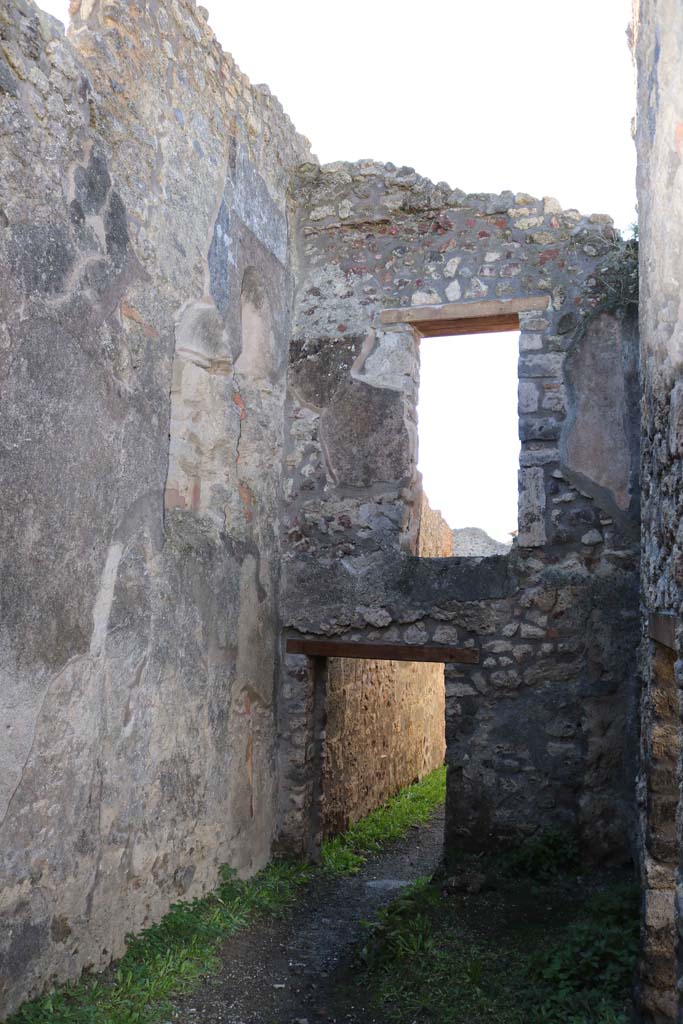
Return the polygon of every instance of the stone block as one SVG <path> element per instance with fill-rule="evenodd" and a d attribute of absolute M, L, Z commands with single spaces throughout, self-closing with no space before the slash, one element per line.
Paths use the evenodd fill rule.
<path fill-rule="evenodd" d="M 545 517 L 546 500 L 543 468 L 537 467 L 531 467 L 526 469 L 521 469 L 519 475 L 520 480 L 519 497 L 519 526 L 518 543 L 520 547 L 535 547 L 542 546 L 546 540 Z"/>

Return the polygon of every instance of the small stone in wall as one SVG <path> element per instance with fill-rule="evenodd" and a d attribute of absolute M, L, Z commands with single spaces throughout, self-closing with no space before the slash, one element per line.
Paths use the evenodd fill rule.
<path fill-rule="evenodd" d="M 414 625 L 405 630 L 404 637 L 404 642 L 410 644 L 421 644 L 426 643 L 428 639 L 428 634 L 422 625 Z"/>
<path fill-rule="evenodd" d="M 411 297 L 411 305 L 415 306 L 426 305 L 439 304 L 441 301 L 440 297 L 437 292 L 432 290 L 428 291 L 415 291 Z"/>
<path fill-rule="evenodd" d="M 309 215 L 309 219 L 315 221 L 321 220 L 329 217 L 333 217 L 335 212 L 331 206 L 322 206 L 312 209 Z"/>
<path fill-rule="evenodd" d="M 444 625 L 439 625 L 434 632 L 433 638 L 436 643 L 451 644 L 456 644 L 458 641 L 458 632 L 456 627 Z"/>
<path fill-rule="evenodd" d="M 535 382 L 520 380 L 518 386 L 518 409 L 519 413 L 533 413 L 537 411 L 539 401 L 538 388 Z"/>
<path fill-rule="evenodd" d="M 467 290 L 465 296 L 473 299 L 485 297 L 488 293 L 488 286 L 481 281 L 479 277 L 473 277 Z"/>
<path fill-rule="evenodd" d="M 392 618 L 389 612 L 384 608 L 377 608 L 359 607 L 358 611 L 368 624 L 379 628 L 387 626 L 391 623 Z"/>
<path fill-rule="evenodd" d="M 543 469 L 536 467 L 520 470 L 519 513 L 519 519 L 520 529 L 518 537 L 518 542 L 521 547 L 532 547 L 544 545 L 546 538 L 544 518 L 545 510 L 545 491 Z"/>
<path fill-rule="evenodd" d="M 497 671 L 491 673 L 491 683 L 498 689 L 515 689 L 519 687 L 521 683 L 521 679 L 519 674 L 516 670 L 510 669 Z"/>

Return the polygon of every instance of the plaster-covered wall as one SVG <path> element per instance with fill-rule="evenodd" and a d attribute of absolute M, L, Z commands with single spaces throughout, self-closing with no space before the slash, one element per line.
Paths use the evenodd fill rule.
<path fill-rule="evenodd" d="M 638 75 L 637 151 L 640 258 L 640 323 L 643 396 L 642 413 L 643 536 L 642 549 L 643 641 L 641 662 L 644 681 L 641 774 L 639 787 L 641 818 L 641 859 L 644 899 L 641 995 L 647 1019 L 657 1023 L 682 1019 L 681 979 L 683 975 L 683 883 L 680 858 L 683 845 L 679 768 L 674 767 L 680 750 L 680 694 L 683 645 L 683 397 L 683 312 L 680 305 L 683 292 L 683 10 L 675 0 L 643 0 L 634 6 L 635 53 Z M 672 651 L 663 651 L 646 637 L 647 613 L 673 613 Z M 668 675 L 661 664 L 670 658 Z M 679 803 L 677 825 L 675 803 Z"/>
<path fill-rule="evenodd" d="M 427 181 L 409 169 L 366 161 L 302 167 L 293 189 L 298 216 L 298 273 L 289 380 L 285 530 L 283 541 L 285 624 L 294 632 L 345 639 L 455 644 L 479 650 L 478 667 L 450 666 L 446 669 L 447 848 L 488 846 L 552 825 L 578 830 L 587 855 L 611 860 L 628 857 L 633 800 L 638 536 L 638 385 L 635 323 L 606 309 L 599 270 L 617 244 L 609 218 L 562 210 L 555 201 L 521 194 L 470 195 Z M 520 314 L 519 367 L 520 492 L 519 535 L 511 555 L 487 558 L 421 559 L 416 556 L 421 488 L 417 469 L 416 401 L 419 378 L 419 341 L 409 325 L 383 326 L 379 314 L 388 307 L 531 297 L 544 297 L 543 309 Z M 302 821 L 315 805 L 315 788 L 300 756 L 280 809 L 283 833 L 297 849 L 311 843 Z M 303 693 L 312 678 L 294 657 L 285 664 L 283 694 L 291 694 L 298 754 L 315 719 Z"/>
<path fill-rule="evenodd" d="M 278 516 L 291 281 L 285 196 L 290 168 L 308 158 L 309 149 L 265 88 L 253 88 L 218 45 L 193 1 L 75 0 L 70 40 L 28 0 L 0 1 L 0 383 L 3 407 L 1 552 L 0 701 L 0 1016 L 49 983 L 77 976 L 84 966 L 100 967 L 122 952 L 125 934 L 158 919 L 172 901 L 204 893 L 225 861 L 244 874 L 267 862 L 274 830 L 276 665 L 278 657 Z"/>

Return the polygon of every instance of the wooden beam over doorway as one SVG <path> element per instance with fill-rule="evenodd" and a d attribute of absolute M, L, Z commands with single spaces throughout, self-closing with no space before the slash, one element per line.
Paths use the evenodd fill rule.
<path fill-rule="evenodd" d="M 421 337 L 430 337 L 513 331 L 520 330 L 519 314 L 525 312 L 538 312 L 548 309 L 548 296 L 536 296 L 504 300 L 469 301 L 434 305 L 394 308 L 383 310 L 380 315 L 380 322 L 385 325 L 409 324 Z"/>
<path fill-rule="evenodd" d="M 286 652 L 292 654 L 299 654 L 315 657 L 353 658 L 371 660 L 391 660 L 396 661 L 475 664 L 479 664 L 479 651 L 474 648 L 461 648 L 450 646 L 405 644 L 397 642 L 380 644 L 333 640 L 318 640 L 302 638 L 288 638 L 286 642 Z"/>

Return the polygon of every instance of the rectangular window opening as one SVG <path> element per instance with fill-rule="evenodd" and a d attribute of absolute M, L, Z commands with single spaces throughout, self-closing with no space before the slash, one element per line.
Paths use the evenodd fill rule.
<path fill-rule="evenodd" d="M 420 380 L 418 410 L 418 465 L 428 506 L 422 509 L 417 553 L 424 557 L 472 556 L 481 557 L 508 553 L 517 534 L 519 450 L 517 397 L 519 330 L 493 331 L 486 325 L 484 333 L 420 337 Z M 444 551 L 444 531 L 452 543 L 452 551 Z"/>

